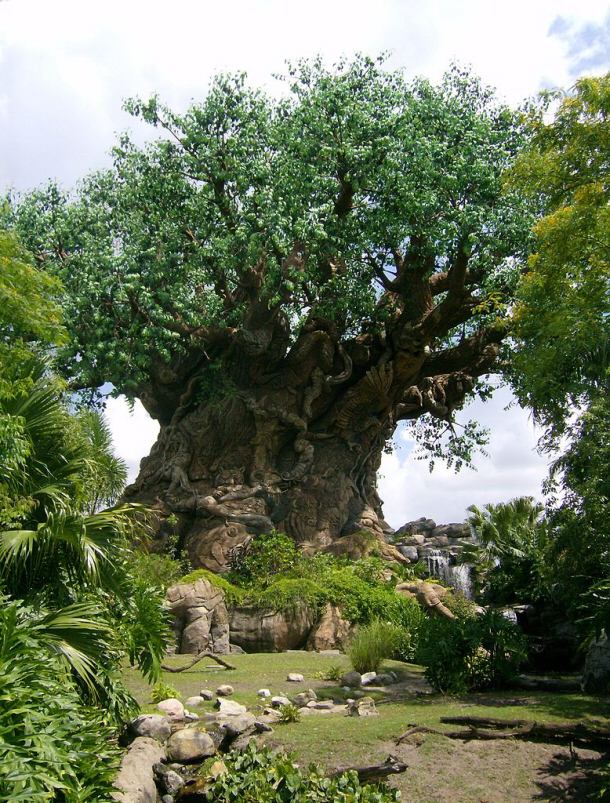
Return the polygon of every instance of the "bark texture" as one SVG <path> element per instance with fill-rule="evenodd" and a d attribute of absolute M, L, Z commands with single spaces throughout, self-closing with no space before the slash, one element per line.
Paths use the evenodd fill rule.
<path fill-rule="evenodd" d="M 454 408 L 459 407 L 479 375 L 488 371 L 495 361 L 502 332 L 485 328 L 451 348 L 435 353 L 429 344 L 471 314 L 465 273 L 458 287 L 444 287 L 437 273 L 428 279 L 415 275 L 412 304 L 405 305 L 388 285 L 384 300 L 397 306 L 391 338 L 370 332 L 348 339 L 327 320 L 308 321 L 292 345 L 280 311 L 259 310 L 242 329 L 219 331 L 216 339 L 206 333 L 208 348 L 152 370 L 150 382 L 138 393 L 149 413 L 161 423 L 160 435 L 150 454 L 142 463 L 139 478 L 126 492 L 126 499 L 152 504 L 158 512 L 160 541 L 175 536 L 194 566 L 219 571 L 225 567 L 232 550 L 254 534 L 277 529 L 292 537 L 303 550 L 354 551 L 353 534 L 365 530 L 383 541 L 383 533 L 389 529 L 382 516 L 382 504 L 375 485 L 383 449 L 399 421 L 427 414 L 450 422 Z M 385 557 L 400 561 L 402 556 L 386 544 Z M 446 291 L 445 299 L 435 307 L 432 302 L 434 292 Z M 171 513 L 179 522 L 171 527 L 163 523 Z"/>

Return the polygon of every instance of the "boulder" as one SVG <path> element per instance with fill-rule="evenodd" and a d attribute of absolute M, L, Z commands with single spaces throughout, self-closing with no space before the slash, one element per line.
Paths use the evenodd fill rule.
<path fill-rule="evenodd" d="M 296 695 L 295 701 L 298 706 L 305 706 L 308 702 L 318 700 L 317 695 L 313 689 L 309 689 L 306 691 L 300 693 Z"/>
<path fill-rule="evenodd" d="M 355 688 L 360 688 L 362 681 L 362 675 L 355 671 L 350 671 L 343 674 L 340 681 L 342 686 L 347 686 Z"/>
<path fill-rule="evenodd" d="M 219 713 L 226 716 L 238 716 L 247 713 L 246 707 L 240 704 L 235 701 L 224 698 L 218 698 L 214 707 L 218 709 Z"/>
<path fill-rule="evenodd" d="M 302 674 L 298 673 L 288 673 L 286 680 L 289 682 L 302 682 L 304 681 L 304 677 Z"/>
<path fill-rule="evenodd" d="M 373 671 L 361 674 L 361 686 L 370 685 L 375 681 L 377 677 L 377 673 Z"/>
<path fill-rule="evenodd" d="M 314 625 L 309 635 L 305 649 L 319 651 L 333 649 L 344 649 L 348 642 L 352 627 L 350 623 L 342 617 L 340 609 L 334 605 L 328 602 L 320 619 Z"/>
<path fill-rule="evenodd" d="M 221 726 L 224 731 L 232 736 L 237 736 L 253 728 L 256 720 L 253 714 L 246 711 L 247 712 L 233 717 Z"/>
<path fill-rule="evenodd" d="M 137 717 L 130 722 L 128 727 L 130 734 L 136 737 L 147 737 L 152 738 L 163 744 L 170 737 L 172 730 L 170 721 L 166 716 L 160 715 L 150 714 L 148 715 L 142 715 Z"/>
<path fill-rule="evenodd" d="M 184 654 L 197 654 L 205 650 L 225 655 L 230 652 L 229 639 L 229 620 L 223 592 L 203 577 L 195 582 L 179 584 L 169 588 L 166 594 L 166 605 L 173 618 L 173 625 L 176 642 L 176 652 Z"/>
<path fill-rule="evenodd" d="M 157 709 L 163 712 L 164 715 L 172 722 L 179 722 L 183 720 L 185 713 L 183 704 L 177 698 L 170 698 L 161 701 L 157 705 Z"/>
<path fill-rule="evenodd" d="M 263 698 L 267 698 L 271 697 L 271 693 L 269 689 L 263 688 L 262 688 L 258 690 L 257 695 Z"/>
<path fill-rule="evenodd" d="M 170 761 L 190 763 L 191 762 L 200 761 L 216 753 L 216 747 L 211 737 L 207 734 L 196 728 L 189 727 L 176 731 L 170 738 L 167 744 L 167 756 Z"/>
<path fill-rule="evenodd" d="M 290 649 L 299 649 L 304 646 L 315 619 L 315 614 L 304 602 L 284 611 L 261 611 L 258 607 L 241 605 L 231 607 L 229 614 L 231 642 L 238 645 L 247 652 L 278 652 Z"/>
<path fill-rule="evenodd" d="M 377 716 L 380 714 L 377 710 L 373 698 L 365 696 L 349 704 L 348 709 L 348 716 L 366 717 Z"/>
<path fill-rule="evenodd" d="M 132 743 L 122 760 L 118 773 L 114 782 L 117 792 L 113 794 L 113 799 L 122 803 L 156 803 L 157 797 L 157 791 L 153 773 L 153 766 L 166 759 L 166 749 L 154 739 L 149 737 L 137 737 Z"/>
<path fill-rule="evenodd" d="M 289 705 L 291 704 L 288 698 L 282 695 L 278 695 L 271 698 L 271 704 L 274 708 L 278 708 L 282 706 Z"/>
<path fill-rule="evenodd" d="M 203 696 L 190 696 L 185 702 L 185 706 L 188 708 L 197 707 L 203 704 L 204 700 Z"/>
<path fill-rule="evenodd" d="M 214 694 L 211 690 L 203 689 L 202 689 L 199 694 L 200 697 L 205 701 L 210 701 L 214 699 Z"/>
<path fill-rule="evenodd" d="M 233 694 L 234 690 L 232 686 L 228 684 L 223 684 L 218 687 L 216 692 L 218 696 L 225 696 L 223 697 L 229 696 Z"/>
<path fill-rule="evenodd" d="M 419 558 L 418 548 L 415 546 L 400 544 L 397 547 L 403 556 L 412 562 L 417 562 Z"/>

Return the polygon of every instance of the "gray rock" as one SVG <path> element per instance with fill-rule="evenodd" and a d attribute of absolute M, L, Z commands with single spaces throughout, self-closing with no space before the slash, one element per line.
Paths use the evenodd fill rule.
<path fill-rule="evenodd" d="M 378 685 L 384 686 L 391 685 L 395 682 L 394 678 L 389 674 L 383 674 L 383 673 L 376 676 L 375 683 Z"/>
<path fill-rule="evenodd" d="M 607 694 L 610 689 L 610 645 L 605 630 L 602 630 L 600 637 L 596 640 L 593 640 L 588 647 L 582 681 L 582 687 L 583 691 L 589 694 Z"/>
<path fill-rule="evenodd" d="M 185 784 L 185 780 L 179 773 L 167 766 L 162 764 L 158 764 L 153 768 L 155 774 L 159 779 L 161 788 L 165 793 L 167 795 L 172 796 L 176 795 Z"/>
<path fill-rule="evenodd" d="M 121 762 L 119 771 L 114 782 L 117 792 L 112 795 L 113 799 L 125 803 L 156 803 L 157 797 L 157 791 L 153 773 L 153 766 L 166 759 L 166 749 L 154 739 L 149 737 L 137 737 L 131 744 Z"/>
<path fill-rule="evenodd" d="M 372 684 L 375 680 L 377 676 L 377 672 L 370 672 L 362 674 L 361 679 L 361 685 L 364 686 Z"/>
<path fill-rule="evenodd" d="M 399 552 L 406 558 L 413 562 L 417 562 L 419 557 L 418 550 L 417 546 L 405 545 L 402 544 L 398 546 Z"/>
<path fill-rule="evenodd" d="M 286 680 L 289 682 L 302 682 L 304 681 L 304 677 L 302 674 L 298 673 L 289 673 L 287 676 Z"/>
<path fill-rule="evenodd" d="M 163 712 L 166 717 L 172 722 L 179 722 L 184 720 L 184 706 L 177 698 L 170 698 L 157 703 L 157 709 Z"/>
<path fill-rule="evenodd" d="M 362 690 L 357 690 L 352 693 L 352 695 L 356 700 L 359 699 L 364 698 L 365 694 Z"/>
<path fill-rule="evenodd" d="M 310 701 L 314 701 L 317 700 L 317 696 L 314 690 L 310 689 L 296 695 L 295 700 L 296 704 L 300 706 L 305 705 Z"/>
<path fill-rule="evenodd" d="M 176 639 L 176 652 L 181 653 L 197 654 L 205 650 L 221 654 L 229 653 L 229 621 L 223 593 L 205 578 L 201 578 L 193 583 L 179 584 L 168 589 L 166 596 L 166 605 L 174 619 L 174 631 Z"/>
<path fill-rule="evenodd" d="M 233 687 L 228 684 L 223 684 L 217 688 L 217 692 L 216 690 L 217 695 L 226 697 L 232 695 L 234 691 Z"/>
<path fill-rule="evenodd" d="M 279 695 L 271 698 L 271 704 L 274 708 L 278 708 L 285 705 L 290 705 L 290 700 L 285 696 Z"/>
<path fill-rule="evenodd" d="M 211 737 L 207 734 L 196 728 L 185 728 L 175 732 L 171 737 L 167 744 L 167 752 L 169 760 L 188 763 L 201 760 L 215 754 L 216 747 Z"/>
<path fill-rule="evenodd" d="M 264 698 L 268 698 L 271 697 L 271 693 L 269 689 L 263 688 L 258 690 L 257 695 Z"/>
<path fill-rule="evenodd" d="M 256 721 L 254 715 L 247 711 L 246 713 L 233 717 L 221 726 L 223 730 L 233 736 L 237 736 L 254 727 Z"/>
<path fill-rule="evenodd" d="M 210 701 L 214 699 L 214 695 L 212 691 L 206 689 L 202 689 L 199 696 L 205 701 Z"/>
<path fill-rule="evenodd" d="M 185 711 L 184 718 L 185 722 L 195 722 L 199 721 L 200 718 L 198 714 L 189 711 L 185 709 Z"/>
<path fill-rule="evenodd" d="M 188 708 L 196 707 L 200 706 L 204 701 L 204 697 L 200 695 L 198 696 L 192 696 L 186 699 L 184 706 Z"/>
<path fill-rule="evenodd" d="M 359 688 L 361 684 L 362 678 L 361 674 L 355 671 L 350 671 L 343 674 L 340 681 L 342 686 L 348 686 L 351 688 Z"/>
<path fill-rule="evenodd" d="M 335 706 L 334 702 L 329 700 L 324 700 L 322 701 L 313 701 L 313 703 L 310 707 L 317 710 L 332 710 Z"/>
<path fill-rule="evenodd" d="M 223 698 L 218 698 L 216 702 L 215 706 L 219 711 L 220 714 L 227 716 L 239 716 L 247 713 L 246 707 L 234 701 Z"/>
<path fill-rule="evenodd" d="M 132 720 L 129 724 L 129 732 L 136 737 L 149 737 L 154 739 L 163 744 L 170 736 L 172 731 L 170 721 L 166 716 L 160 715 L 151 714 L 147 715 L 142 715 Z"/>
<path fill-rule="evenodd" d="M 377 710 L 373 698 L 364 696 L 349 705 L 348 710 L 349 716 L 364 717 L 378 716 L 380 714 Z"/>

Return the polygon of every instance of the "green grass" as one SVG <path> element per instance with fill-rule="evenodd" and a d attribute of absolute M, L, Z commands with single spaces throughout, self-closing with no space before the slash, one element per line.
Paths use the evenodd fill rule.
<path fill-rule="evenodd" d="M 422 725 L 441 730 L 452 730 L 456 727 L 441 724 L 440 717 L 464 715 L 555 721 L 582 720 L 607 724 L 610 717 L 610 700 L 579 694 L 563 694 L 543 692 L 517 692 L 485 693 L 454 697 L 426 693 L 422 667 L 394 661 L 383 661 L 382 671 L 394 670 L 406 687 L 393 686 L 370 694 L 379 701 L 399 694 L 399 699 L 378 705 L 379 717 L 363 719 L 337 714 L 303 715 L 299 723 L 288 723 L 276 728 L 268 744 L 292 752 L 303 766 L 313 761 L 328 770 L 381 762 L 391 753 L 401 756 L 409 765 L 409 771 L 395 780 L 403 792 L 403 800 L 417 800 L 421 803 L 449 800 L 453 803 L 493 803 L 504 800 L 507 774 L 513 781 L 511 802 L 535 800 L 540 779 L 540 762 L 557 754 L 554 745 L 547 758 L 540 745 L 522 742 L 483 743 L 452 741 L 428 733 L 417 741 L 396 746 L 394 741 L 412 725 Z M 285 694 L 290 697 L 311 687 L 323 699 L 344 699 L 346 695 L 336 682 L 314 679 L 314 674 L 338 665 L 350 670 L 349 661 L 345 655 L 301 652 L 288 652 L 277 654 L 234 655 L 228 658 L 237 668 L 233 671 L 212 667 L 213 662 L 206 659 L 184 673 L 165 673 L 163 681 L 177 687 L 183 700 L 205 687 L 214 692 L 221 683 L 230 683 L 235 691 L 233 698 L 257 714 L 266 704 L 255 694 L 260 687 L 270 688 L 272 695 Z M 132 670 L 126 670 L 126 682 L 146 712 L 155 711 L 150 696 L 151 688 Z M 286 682 L 287 672 L 301 672 L 305 678 L 303 683 Z M 187 661 L 186 656 L 170 656 L 166 663 L 177 666 Z M 454 775 L 454 782 L 447 786 L 446 774 Z M 213 702 L 204 704 L 203 710 L 212 710 Z"/>

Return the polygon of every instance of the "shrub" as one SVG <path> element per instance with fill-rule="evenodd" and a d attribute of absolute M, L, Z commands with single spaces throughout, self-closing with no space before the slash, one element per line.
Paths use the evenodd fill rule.
<path fill-rule="evenodd" d="M 277 724 L 286 724 L 299 722 L 301 717 L 298 706 L 291 703 L 280 706 L 279 710 L 280 716 L 277 720 Z"/>
<path fill-rule="evenodd" d="M 400 799 L 400 793 L 380 785 L 361 785 L 355 772 L 347 772 L 335 778 L 328 778 L 312 764 L 307 770 L 300 770 L 289 755 L 275 754 L 266 748 L 259 750 L 252 739 L 246 749 L 225 759 L 228 772 L 219 776 L 206 791 L 204 799 L 212 803 L 266 803 L 270 801 L 289 801 L 293 803 L 397 803 Z"/>
<path fill-rule="evenodd" d="M 145 585 L 165 591 L 171 586 L 177 583 L 184 572 L 181 563 L 164 554 L 147 553 L 137 550 L 129 553 L 127 560 L 127 569 Z"/>
<path fill-rule="evenodd" d="M 272 582 L 276 575 L 287 572 L 296 565 L 300 557 L 295 542 L 287 535 L 273 530 L 269 533 L 261 534 L 234 551 L 230 565 L 229 578 L 240 585 L 256 583 L 263 587 Z"/>
<path fill-rule="evenodd" d="M 171 698 L 178 698 L 179 692 L 171 685 L 159 681 L 151 691 L 151 698 L 153 703 L 158 703 Z"/>
<path fill-rule="evenodd" d="M 361 673 L 378 671 L 383 660 L 390 657 L 398 647 L 402 634 L 401 628 L 394 624 L 379 620 L 375 620 L 367 624 L 358 627 L 348 646 L 347 652 L 354 670 Z"/>
<path fill-rule="evenodd" d="M 229 602 L 239 602 L 243 597 L 245 593 L 243 589 L 235 585 L 224 577 L 216 574 L 209 570 L 201 568 L 181 577 L 178 582 L 183 583 L 193 583 L 200 579 L 206 579 L 216 588 L 224 592 L 225 599 Z"/>
<path fill-rule="evenodd" d="M 0 608 L 0 757 L 0 800 L 39 803 L 57 800 L 66 803 L 102 803 L 111 799 L 112 783 L 118 766 L 119 752 L 112 742 L 115 731 L 109 727 L 101 711 L 84 705 L 73 677 L 59 657 L 48 649 L 49 635 L 37 627 L 28 610 L 19 603 L 3 599 Z"/>
<path fill-rule="evenodd" d="M 526 658 L 525 638 L 518 628 L 498 611 L 491 610 L 480 616 L 460 617 L 453 619 L 433 617 L 424 618 L 420 629 L 417 659 L 425 668 L 425 677 L 436 690 L 445 693 L 462 694 L 469 691 L 491 688 L 501 688 L 509 685 L 516 675 L 519 664 Z"/>

